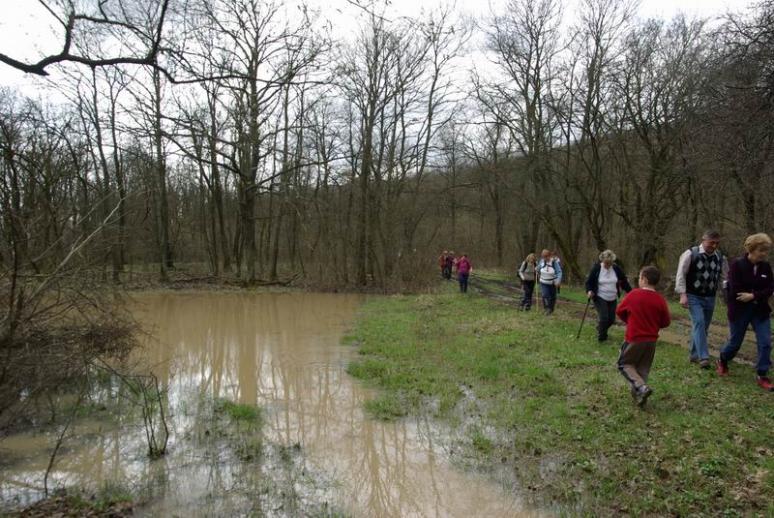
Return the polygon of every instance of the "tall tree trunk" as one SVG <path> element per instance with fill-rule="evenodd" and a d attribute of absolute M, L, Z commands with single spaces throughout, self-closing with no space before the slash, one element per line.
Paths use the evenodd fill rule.
<path fill-rule="evenodd" d="M 156 223 L 160 268 L 160 277 L 162 281 L 168 281 L 168 270 L 174 267 L 172 252 L 169 235 L 169 218 L 166 161 L 164 151 L 163 140 L 161 100 L 162 95 L 161 88 L 161 76 L 159 71 L 154 68 L 152 73 L 154 89 L 153 105 L 154 109 L 153 132 L 155 159 L 156 205 Z"/>
<path fill-rule="evenodd" d="M 214 211 L 211 211 L 211 217 L 217 218 L 217 223 L 220 249 L 223 260 L 223 267 L 224 271 L 228 271 L 231 267 L 231 251 L 229 247 L 229 240 L 227 231 L 225 225 L 225 219 L 223 193 L 223 186 L 218 158 L 217 140 L 218 130 L 216 106 L 214 94 L 208 95 L 208 99 L 210 120 L 209 144 L 211 181 L 212 185 L 212 197 L 214 204 Z"/>

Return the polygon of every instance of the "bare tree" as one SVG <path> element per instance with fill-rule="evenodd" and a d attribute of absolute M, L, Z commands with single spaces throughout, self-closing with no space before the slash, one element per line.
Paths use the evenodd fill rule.
<path fill-rule="evenodd" d="M 577 196 L 577 201 L 584 215 L 587 228 L 600 252 L 608 247 L 608 237 L 611 231 L 613 214 L 609 185 L 614 173 L 607 166 L 610 161 L 610 136 L 616 128 L 615 113 L 610 104 L 614 93 L 614 79 L 619 70 L 624 38 L 628 23 L 634 12 L 635 2 L 627 0 L 583 0 L 581 8 L 577 35 L 569 53 L 570 60 L 565 69 L 565 81 L 560 96 L 561 102 L 557 109 L 567 150 L 571 150 L 567 166 L 574 169 L 568 172 L 573 178 L 571 184 Z"/>
<path fill-rule="evenodd" d="M 774 171 L 772 160 L 774 156 L 774 68 L 772 62 L 774 55 L 774 3 L 770 1 L 760 4 L 758 12 L 748 18 L 732 15 L 716 33 L 720 43 L 712 68 L 713 72 L 706 91 L 704 129 L 711 145 L 710 152 L 720 164 L 724 164 L 725 175 L 732 181 L 726 183 L 732 192 L 737 192 L 742 202 L 742 224 L 747 232 L 752 233 L 767 227 L 767 207 L 771 206 L 770 186 Z"/>
<path fill-rule="evenodd" d="M 581 275 L 577 260 L 577 249 L 579 242 L 579 229 L 576 224 L 575 205 L 570 198 L 572 191 L 563 169 L 555 167 L 555 152 L 557 124 L 555 90 L 558 79 L 555 68 L 557 58 L 564 48 L 560 34 L 561 6 L 556 0 L 511 0 L 506 6 L 503 14 L 493 16 L 488 26 L 487 43 L 494 63 L 502 74 L 502 80 L 485 80 L 474 74 L 476 98 L 496 117 L 495 122 L 507 128 L 524 160 L 531 192 L 525 192 L 524 200 L 560 249 L 572 274 L 577 277 Z"/>
<path fill-rule="evenodd" d="M 88 7 L 81 7 L 71 0 L 37 0 L 59 26 L 62 33 L 63 42 L 61 51 L 55 54 L 48 55 L 33 63 L 27 63 L 8 55 L 0 53 L 0 62 L 27 73 L 44 76 L 49 75 L 47 68 L 55 64 L 70 62 L 85 65 L 93 68 L 120 65 L 146 65 L 153 66 L 158 63 L 158 56 L 162 49 L 163 34 L 170 0 L 155 1 L 145 0 L 123 0 L 116 2 L 99 1 Z M 91 46 L 77 50 L 78 44 L 84 37 L 92 38 L 95 33 L 122 42 L 120 48 L 128 53 L 105 54 L 100 50 L 111 46 Z M 146 13 L 151 13 L 153 21 L 151 27 L 144 24 L 142 20 Z"/>
<path fill-rule="evenodd" d="M 686 177 L 680 167 L 681 139 L 690 116 L 695 109 L 699 84 L 697 75 L 703 64 L 701 22 L 690 22 L 678 17 L 668 27 L 657 21 L 651 21 L 629 35 L 624 67 L 618 86 L 618 93 L 623 102 L 623 116 L 619 132 L 619 157 L 622 177 L 618 180 L 619 200 L 616 212 L 633 231 L 641 250 L 639 265 L 658 264 L 663 266 L 664 232 L 682 208 Z"/>

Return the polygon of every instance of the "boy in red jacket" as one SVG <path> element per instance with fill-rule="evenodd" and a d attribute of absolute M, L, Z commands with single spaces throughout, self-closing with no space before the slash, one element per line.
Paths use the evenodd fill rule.
<path fill-rule="evenodd" d="M 631 385 L 631 393 L 639 407 L 643 407 L 653 390 L 646 383 L 654 357 L 656 344 L 660 329 L 668 327 L 672 322 L 666 301 L 655 289 L 660 279 L 660 272 L 655 266 L 647 266 L 641 270 L 639 278 L 639 288 L 633 290 L 625 296 L 616 311 L 617 316 L 626 324 L 625 340 L 622 345 L 618 363 L 618 369 Z"/>

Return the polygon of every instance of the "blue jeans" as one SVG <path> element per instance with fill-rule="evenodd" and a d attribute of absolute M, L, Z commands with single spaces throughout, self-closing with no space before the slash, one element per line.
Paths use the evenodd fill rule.
<path fill-rule="evenodd" d="M 748 326 L 752 325 L 756 338 L 758 354 L 756 365 L 756 371 L 761 377 L 766 375 L 771 365 L 771 326 L 770 317 L 762 318 L 754 316 L 755 307 L 749 303 L 737 320 L 729 323 L 730 332 L 728 341 L 721 351 L 720 357 L 722 362 L 726 363 L 733 359 L 739 351 L 745 336 Z"/>
<path fill-rule="evenodd" d="M 692 324 L 692 328 L 690 352 L 690 358 L 695 359 L 705 360 L 709 359 L 709 351 L 707 335 L 712 320 L 715 304 L 715 296 L 700 296 L 692 294 L 687 294 L 688 300 L 688 307 Z"/>
<path fill-rule="evenodd" d="M 467 292 L 469 274 L 467 273 L 459 273 L 458 275 L 458 279 L 460 287 L 460 291 L 463 293 Z"/>
<path fill-rule="evenodd" d="M 543 305 L 546 310 L 553 312 L 555 306 L 557 290 L 555 285 L 551 284 L 545 284 L 541 282 L 540 284 L 541 290 L 541 294 L 543 301 Z"/>

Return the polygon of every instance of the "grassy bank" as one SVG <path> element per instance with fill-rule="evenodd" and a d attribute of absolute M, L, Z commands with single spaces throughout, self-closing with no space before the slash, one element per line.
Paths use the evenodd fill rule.
<path fill-rule="evenodd" d="M 467 454 L 473 454 L 483 466 L 505 465 L 540 504 L 557 505 L 574 513 L 774 515 L 774 396 L 755 387 L 751 367 L 735 365 L 729 378 L 720 380 L 713 373 L 688 365 L 684 349 L 676 345 L 660 343 L 650 381 L 655 393 L 644 412 L 633 406 L 628 389 L 614 366 L 623 329 L 613 328 L 610 344 L 597 345 L 591 324 L 578 342 L 574 339 L 579 320 L 560 308 L 550 319 L 535 312 L 521 313 L 506 305 L 471 293 L 462 297 L 449 282 L 438 294 L 371 299 L 364 307 L 351 337 L 362 357 L 349 368 L 350 373 L 381 388 L 381 396 L 367 405 L 373 415 L 388 419 L 429 411 L 466 433 Z"/>

